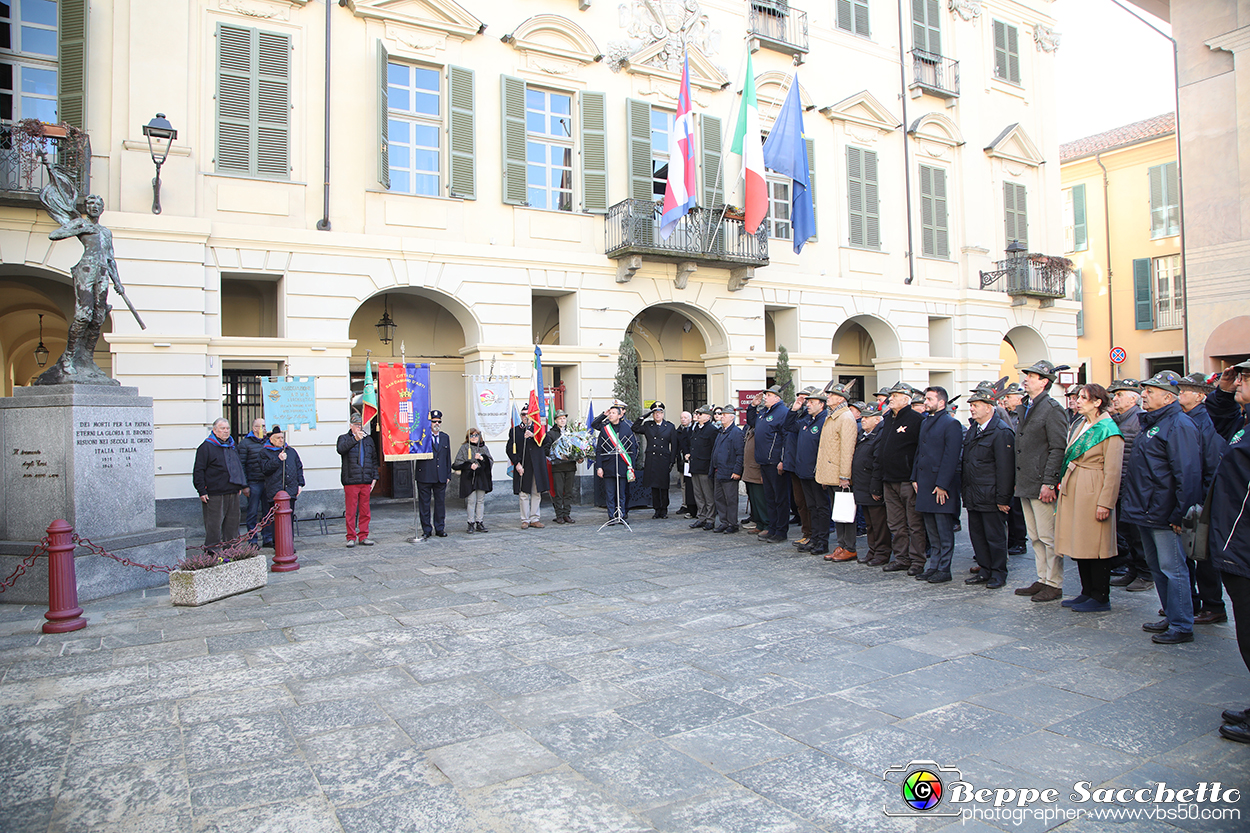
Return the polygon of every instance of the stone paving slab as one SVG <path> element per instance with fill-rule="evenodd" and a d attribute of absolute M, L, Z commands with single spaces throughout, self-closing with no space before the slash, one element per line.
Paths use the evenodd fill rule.
<path fill-rule="evenodd" d="M 566 833 L 615 831 L 681 833 L 813 833 L 817 831 L 1241 831 L 1246 822 L 1230 818 L 957 818 L 908 815 L 899 790 L 911 760 L 956 768 L 976 788 L 1055 788 L 1063 794 L 1050 810 L 1077 810 L 1069 794 L 1075 780 L 1131 790 L 1219 781 L 1244 793 L 1229 809 L 1250 817 L 1250 748 L 1217 737 L 1220 709 L 1250 705 L 1250 685 L 1229 624 L 1200 627 L 1193 645 L 1158 647 L 1139 629 L 1159 604 L 1155 594 L 1114 591 L 1111 613 L 1084 615 L 1010 594 L 1032 580 L 1032 558 L 1012 558 L 1009 589 L 995 592 L 954 582 L 937 587 L 852 563 L 833 564 L 780 545 L 692 530 L 683 522 L 637 518 L 633 530 L 603 530 L 583 511 L 578 525 L 521 531 L 510 519 L 496 519 L 489 534 L 465 534 L 409 545 L 411 509 L 381 506 L 373 516 L 375 547 L 347 550 L 339 536 L 299 538 L 300 571 L 273 575 L 266 588 L 196 608 L 174 608 L 160 587 L 88 603 L 88 629 L 64 635 L 42 635 L 42 607 L 0 606 L 0 832 L 97 831 L 335 833 Z M 966 536 L 958 537 L 954 569 L 961 578 L 971 562 Z"/>

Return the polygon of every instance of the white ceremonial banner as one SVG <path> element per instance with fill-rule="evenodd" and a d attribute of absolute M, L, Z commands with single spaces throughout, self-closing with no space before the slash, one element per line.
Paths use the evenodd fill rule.
<path fill-rule="evenodd" d="M 479 377 L 474 380 L 474 388 L 475 394 L 473 408 L 478 428 L 483 432 L 484 437 L 492 437 L 502 435 L 510 427 L 509 398 L 509 380 L 497 378 L 491 381 Z"/>

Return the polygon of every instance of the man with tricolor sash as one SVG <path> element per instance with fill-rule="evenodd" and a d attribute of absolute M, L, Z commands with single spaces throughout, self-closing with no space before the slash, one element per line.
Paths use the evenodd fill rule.
<path fill-rule="evenodd" d="M 614 402 L 604 413 L 595 418 L 591 427 L 599 433 L 596 440 L 596 475 L 603 480 L 609 518 L 627 520 L 629 507 L 629 489 L 635 478 L 634 460 L 638 446 L 637 440 L 628 422 L 623 419 L 624 403 Z"/>

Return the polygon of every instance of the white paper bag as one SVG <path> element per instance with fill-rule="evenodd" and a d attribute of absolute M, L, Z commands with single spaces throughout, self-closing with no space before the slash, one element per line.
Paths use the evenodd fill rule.
<path fill-rule="evenodd" d="M 849 491 L 833 491 L 832 521 L 839 523 L 851 523 L 855 521 L 856 515 L 856 506 L 853 492 Z"/>

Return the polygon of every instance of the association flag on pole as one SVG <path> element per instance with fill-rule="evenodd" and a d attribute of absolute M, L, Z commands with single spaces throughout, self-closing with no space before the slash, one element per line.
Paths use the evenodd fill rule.
<path fill-rule="evenodd" d="M 759 115 L 751 54 L 748 53 L 742 102 L 732 145 L 730 151 L 741 156 L 745 188 L 744 202 L 745 230 L 754 235 L 767 213 L 767 195 Z"/>
<path fill-rule="evenodd" d="M 540 347 L 536 344 L 531 381 L 531 389 L 528 407 L 526 412 L 533 422 L 532 429 L 535 441 L 540 444 L 544 441 L 547 422 Z"/>
<path fill-rule="evenodd" d="M 667 240 L 683 216 L 697 204 L 694 127 L 689 80 L 689 62 L 687 53 L 684 62 L 676 113 L 669 143 L 668 179 L 664 198 L 660 229 L 661 237 Z"/>
<path fill-rule="evenodd" d="M 802 108 L 796 71 L 785 102 L 762 149 L 763 158 L 767 167 L 792 179 L 791 206 L 792 243 L 794 252 L 800 253 L 805 243 L 814 234 L 814 211 L 810 193 L 809 170 L 802 116 Z"/>
<path fill-rule="evenodd" d="M 364 387 L 362 402 L 362 421 L 364 425 L 369 425 L 371 421 L 378 412 L 378 398 L 372 372 L 372 363 L 367 357 L 366 361 Z"/>
<path fill-rule="evenodd" d="M 586 424 L 587 431 L 591 431 L 591 425 L 594 419 L 593 399 L 589 400 Z M 594 467 L 595 460 L 593 456 L 587 458 L 587 469 L 590 469 Z"/>

